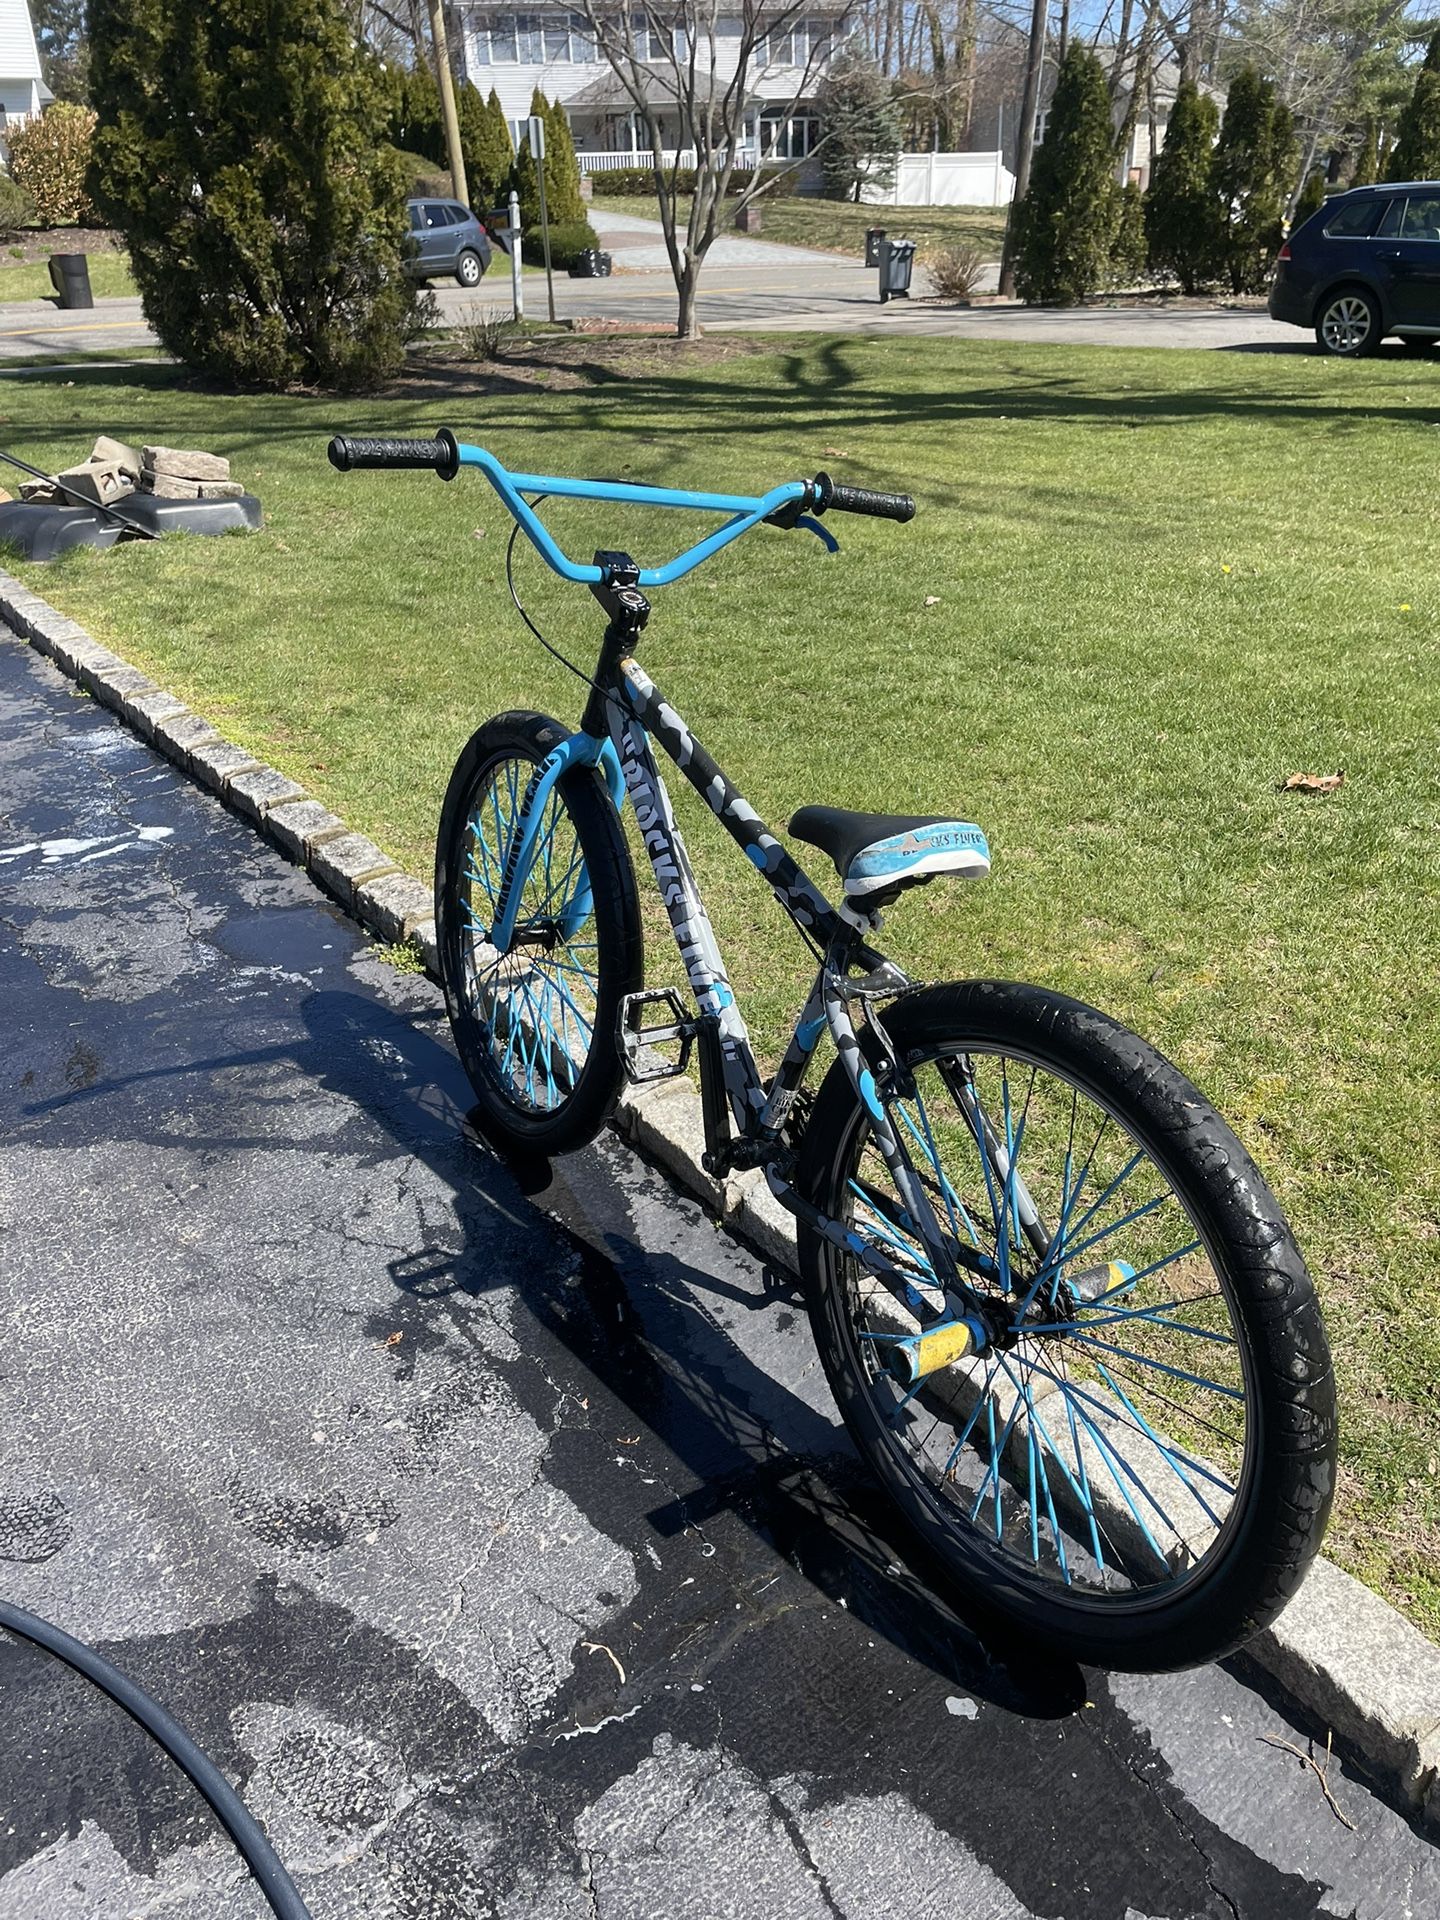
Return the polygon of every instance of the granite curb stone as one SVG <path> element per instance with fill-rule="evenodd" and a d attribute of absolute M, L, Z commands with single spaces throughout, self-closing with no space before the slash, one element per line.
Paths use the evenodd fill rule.
<path fill-rule="evenodd" d="M 347 831 L 310 846 L 307 863 L 313 876 L 347 908 L 355 904 L 356 889 L 373 880 L 398 872 L 396 865 L 377 845 L 359 833 Z"/>
<path fill-rule="evenodd" d="M 229 781 L 227 795 L 235 809 L 249 819 L 258 822 L 274 807 L 285 802 L 305 798 L 305 790 L 296 782 L 273 769 L 262 766 L 256 772 L 233 775 Z"/>
<path fill-rule="evenodd" d="M 409 938 L 418 948 L 432 977 L 440 978 L 429 889 L 397 868 L 381 850 L 278 772 L 255 761 L 176 700 L 173 709 L 152 702 L 163 691 L 6 572 L 0 571 L 0 619 L 127 719 L 202 783 L 255 823 L 383 939 Z M 1377 1595 L 1321 1555 L 1282 1617 L 1249 1644 L 1240 1658 L 1275 1679 L 1294 1700 L 1353 1749 L 1374 1775 L 1400 1794 L 1430 1830 L 1440 1832 L 1440 1649 Z M 793 1220 L 771 1196 L 761 1173 L 744 1174 L 721 1184 L 700 1167 L 703 1130 L 699 1095 L 688 1080 L 667 1080 L 624 1090 L 612 1124 L 764 1257 L 793 1273 L 798 1267 Z M 272 782 L 294 793 L 262 805 L 260 796 L 278 792 Z"/>

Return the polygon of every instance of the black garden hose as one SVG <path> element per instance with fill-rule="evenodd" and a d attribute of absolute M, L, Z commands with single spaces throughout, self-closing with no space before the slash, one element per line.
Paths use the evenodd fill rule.
<path fill-rule="evenodd" d="M 264 1833 L 230 1784 L 178 1723 L 113 1665 L 79 1641 L 36 1616 L 0 1599 L 0 1628 L 39 1647 L 72 1668 L 124 1709 L 166 1752 L 202 1794 L 238 1850 L 278 1920 L 312 1920 L 312 1916 Z"/>

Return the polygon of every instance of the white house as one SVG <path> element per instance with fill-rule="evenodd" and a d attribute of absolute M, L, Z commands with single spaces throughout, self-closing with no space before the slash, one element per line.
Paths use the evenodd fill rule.
<path fill-rule="evenodd" d="M 0 0 L 0 149 L 4 148 L 4 129 L 16 127 L 40 112 L 53 96 L 44 83 L 35 38 L 26 0 Z"/>
<path fill-rule="evenodd" d="M 462 6 L 458 12 L 465 76 L 484 94 L 495 88 L 518 144 L 535 87 L 566 108 L 583 170 L 591 172 L 646 162 L 650 146 L 642 120 L 609 63 L 597 52 L 583 16 L 563 5 L 550 3 L 522 13 L 503 8 Z M 757 45 L 751 61 L 742 158 L 802 159 L 811 152 L 820 131 L 813 98 L 848 0 L 827 9 L 820 0 L 813 14 L 792 21 Z M 686 144 L 675 102 L 674 68 L 659 34 L 642 23 L 636 38 L 653 71 L 653 103 L 657 106 L 668 158 L 685 160 Z M 716 74 L 721 83 L 734 74 L 742 17 L 721 14 L 716 21 Z"/>

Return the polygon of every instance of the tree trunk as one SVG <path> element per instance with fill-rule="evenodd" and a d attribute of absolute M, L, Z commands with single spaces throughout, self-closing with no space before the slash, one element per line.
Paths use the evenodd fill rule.
<path fill-rule="evenodd" d="M 1005 297 L 1013 297 L 1015 288 L 1015 222 L 1016 212 L 1028 191 L 1038 115 L 1039 96 L 1045 53 L 1048 0 L 1034 0 L 1018 133 L 1014 193 L 1007 221 L 998 291 Z"/>
<path fill-rule="evenodd" d="M 678 298 L 677 339 L 696 341 L 702 336 L 696 313 L 699 264 L 687 250 L 683 266 L 676 276 Z"/>

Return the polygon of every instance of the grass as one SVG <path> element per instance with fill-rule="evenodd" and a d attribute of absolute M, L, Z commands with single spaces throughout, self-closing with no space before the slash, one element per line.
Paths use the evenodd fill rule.
<path fill-rule="evenodd" d="M 922 252 L 958 245 L 975 247 L 993 261 L 1000 258 L 1006 219 L 1006 210 L 971 207 L 886 208 L 795 196 L 780 199 L 762 198 L 763 231 L 759 239 L 863 256 L 865 229 L 878 226 L 894 235 L 913 238 Z M 592 210 L 602 212 L 607 208 L 629 215 L 658 220 L 656 201 L 647 196 L 596 197 Z M 682 219 L 688 217 L 688 203 L 682 203 Z"/>
<path fill-rule="evenodd" d="M 483 484 L 329 470 L 323 448 L 332 430 L 418 432 L 448 418 L 514 466 L 747 490 L 822 467 L 857 484 L 912 486 L 922 507 L 913 527 L 841 521 L 838 559 L 802 535 L 765 530 L 657 601 L 643 653 L 649 669 L 768 819 L 810 800 L 972 817 L 990 834 L 996 870 L 984 887 L 921 889 L 891 914 L 885 943 L 921 977 L 975 973 L 1041 979 L 1103 1006 L 1154 1039 L 1210 1092 L 1269 1172 L 1322 1286 L 1343 1396 L 1343 1456 L 1332 1551 L 1440 1638 L 1440 664 L 1439 367 L 1393 358 L 1343 367 L 1317 358 L 858 338 L 710 348 L 697 360 L 664 341 L 614 352 L 572 341 L 572 386 L 561 393 L 501 375 L 464 400 L 234 397 L 184 386 L 168 368 L 33 378 L 12 398 L 26 456 L 47 467 L 83 455 L 95 432 L 223 450 L 266 503 L 258 537 L 122 547 L 24 571 L 37 588 L 423 874 L 449 764 L 473 725 L 498 708 L 535 705 L 574 722 L 580 690 L 523 632 L 505 597 L 501 550 L 510 525 Z M 686 794 L 680 813 L 761 1049 L 771 1055 L 803 992 L 804 958 L 747 870 Z M 671 518 L 552 503 L 550 517 L 571 552 L 622 544 L 653 561 L 690 534 Z M 521 553 L 521 591 L 543 629 L 588 665 L 596 639 L 595 606 Z M 1346 771 L 1328 798 L 1278 792 L 1287 774 Z M 653 947 L 651 982 L 680 980 L 673 951 Z"/>
<path fill-rule="evenodd" d="M 55 292 L 45 261 L 15 261 L 0 248 L 0 304 L 53 298 Z M 91 290 L 96 299 L 131 296 L 136 290 L 129 268 L 128 255 L 121 252 L 106 251 L 90 253 L 88 267 Z"/>

